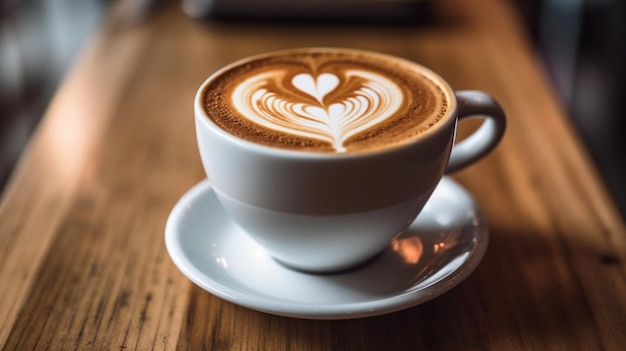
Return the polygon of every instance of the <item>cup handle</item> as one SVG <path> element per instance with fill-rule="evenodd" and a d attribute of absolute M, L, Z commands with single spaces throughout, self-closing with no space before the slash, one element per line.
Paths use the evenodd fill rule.
<path fill-rule="evenodd" d="M 472 134 L 468 137 L 454 146 L 451 153 L 449 162 L 446 169 L 446 173 L 455 172 L 467 166 L 483 157 L 493 150 L 502 138 L 506 127 L 506 115 L 498 102 L 489 95 L 483 92 L 466 90 L 468 91 L 458 91 L 455 93 L 458 105 L 458 122 L 470 118 L 484 118 L 485 120 L 481 126 Z"/>

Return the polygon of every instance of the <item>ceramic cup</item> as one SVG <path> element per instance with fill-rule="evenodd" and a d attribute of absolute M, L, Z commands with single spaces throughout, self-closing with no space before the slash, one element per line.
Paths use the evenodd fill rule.
<path fill-rule="evenodd" d="M 416 63 L 409 63 L 441 86 L 447 96 L 449 108 L 441 120 L 414 140 L 396 147 L 363 153 L 330 154 L 296 151 L 265 146 L 233 136 L 216 125 L 204 110 L 204 90 L 215 77 L 231 68 L 256 58 L 252 57 L 227 66 L 207 79 L 198 90 L 194 106 L 197 142 L 205 171 L 219 200 L 227 212 L 242 229 L 262 246 L 274 259 L 291 268 L 314 272 L 328 272 L 344 270 L 366 261 L 381 251 L 416 218 L 445 173 L 458 170 L 476 161 L 491 151 L 503 136 L 506 124 L 505 114 L 499 104 L 487 94 L 479 91 L 454 91 L 439 75 Z M 484 122 L 472 135 L 454 145 L 458 121 L 472 117 L 483 118 Z M 406 64 L 407 60 L 379 54 L 365 53 L 400 61 Z"/>

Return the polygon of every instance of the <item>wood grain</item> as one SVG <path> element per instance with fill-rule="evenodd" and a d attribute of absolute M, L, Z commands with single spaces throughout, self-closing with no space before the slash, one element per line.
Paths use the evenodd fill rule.
<path fill-rule="evenodd" d="M 626 342 L 626 229 L 581 142 L 538 67 L 513 9 L 507 1 L 441 0 L 434 24 L 414 27 L 349 25 L 295 25 L 201 22 L 187 19 L 176 2 L 165 2 L 142 23 L 128 22 L 119 7 L 114 7 L 63 83 L 0 199 L 0 349 L 5 350 L 175 350 L 622 350 Z M 216 298 L 186 280 L 169 261 L 163 242 L 163 228 L 170 210 L 181 195 L 204 177 L 196 148 L 191 103 L 197 87 L 212 72 L 235 59 L 270 50 L 306 46 L 353 47 L 398 55 L 420 62 L 440 73 L 456 89 L 482 89 L 494 95 L 507 110 L 510 125 L 504 141 L 491 156 L 455 176 L 475 197 L 491 223 L 491 244 L 481 265 L 465 282 L 446 294 L 426 304 L 384 316 L 346 321 L 313 321 L 278 317 L 249 310 Z M 459 135 L 467 134 L 476 125 L 463 125 Z"/>

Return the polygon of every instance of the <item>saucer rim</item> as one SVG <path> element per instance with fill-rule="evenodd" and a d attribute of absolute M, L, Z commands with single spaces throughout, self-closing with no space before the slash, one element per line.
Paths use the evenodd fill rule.
<path fill-rule="evenodd" d="M 462 262 L 452 272 L 417 290 L 408 289 L 393 295 L 366 301 L 350 303 L 337 303 L 311 304 L 275 299 L 269 296 L 252 294 L 248 291 L 240 290 L 224 283 L 198 268 L 190 259 L 181 247 L 177 228 L 188 205 L 214 191 L 209 179 L 205 179 L 196 184 L 179 199 L 170 212 L 165 227 L 165 246 L 172 261 L 181 273 L 197 286 L 214 295 L 229 302 L 254 310 L 280 316 L 296 318 L 328 320 L 350 319 L 376 316 L 400 311 L 427 302 L 451 290 L 468 277 L 477 267 L 484 257 L 489 241 L 489 227 L 484 215 L 474 199 L 462 186 L 449 177 L 443 177 L 439 185 L 450 186 L 468 201 L 478 219 L 477 224 L 472 223 L 471 230 L 475 243 Z M 290 269 L 280 265 L 276 265 L 284 269 Z"/>

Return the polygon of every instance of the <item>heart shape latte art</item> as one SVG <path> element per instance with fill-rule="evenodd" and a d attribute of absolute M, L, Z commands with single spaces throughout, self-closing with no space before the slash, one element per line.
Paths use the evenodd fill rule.
<path fill-rule="evenodd" d="M 287 73 L 282 71 L 270 71 L 250 77 L 239 84 L 233 92 L 232 101 L 235 107 L 242 116 L 266 128 L 297 136 L 329 142 L 337 152 L 345 152 L 344 142 L 351 137 L 383 122 L 393 115 L 401 107 L 403 96 L 402 90 L 391 80 L 373 72 L 353 69 L 344 71 L 341 77 L 333 73 L 322 73 L 316 76 L 308 73 L 295 74 L 291 79 L 285 80 Z"/>

